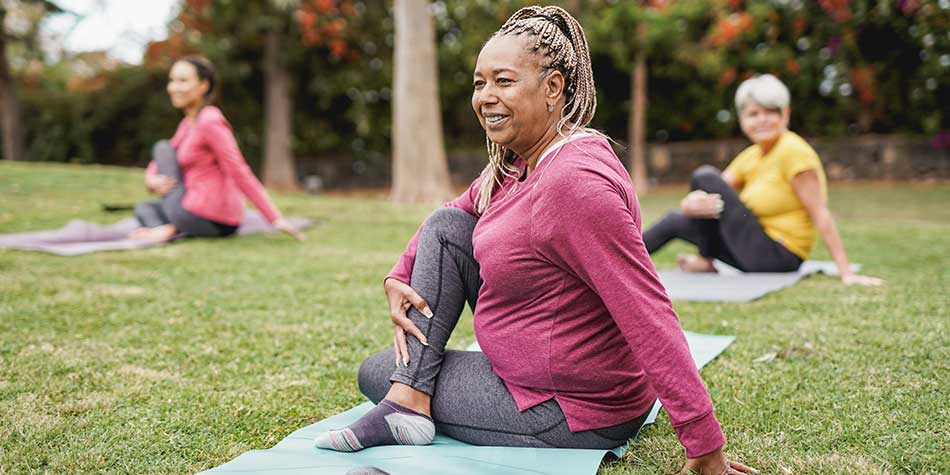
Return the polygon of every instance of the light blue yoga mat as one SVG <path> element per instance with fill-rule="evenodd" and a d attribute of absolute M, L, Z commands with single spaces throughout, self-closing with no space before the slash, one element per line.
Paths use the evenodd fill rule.
<path fill-rule="evenodd" d="M 342 413 L 295 431 L 271 449 L 250 451 L 223 465 L 201 473 L 209 474 L 299 475 L 304 474 L 341 475 L 356 467 L 373 466 L 394 475 L 466 475 L 470 474 L 499 475 L 567 475 L 595 474 L 604 457 L 610 451 L 600 450 L 519 448 L 470 445 L 438 434 L 432 445 L 375 447 L 354 453 L 345 453 L 313 448 L 313 438 L 320 432 L 343 427 L 352 423 L 374 406 L 368 402 Z M 719 336 L 685 332 L 694 359 L 699 369 L 721 353 L 735 340 L 735 336 Z M 660 406 L 656 403 L 646 423 L 653 423 Z M 618 456 L 624 453 L 626 445 L 611 451 Z"/>

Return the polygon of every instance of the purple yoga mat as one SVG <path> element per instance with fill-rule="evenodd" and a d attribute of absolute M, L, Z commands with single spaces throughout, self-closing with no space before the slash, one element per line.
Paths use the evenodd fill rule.
<path fill-rule="evenodd" d="M 72 220 L 61 229 L 0 235 L 0 248 L 40 251 L 63 256 L 72 256 L 102 251 L 140 249 L 165 244 L 144 242 L 128 239 L 127 235 L 139 226 L 133 217 L 112 224 L 104 225 L 81 220 Z M 279 232 L 271 226 L 261 214 L 255 211 L 248 211 L 236 234 L 242 235 Z M 290 217 L 286 219 L 299 229 L 313 226 L 314 221 L 299 217 Z"/>

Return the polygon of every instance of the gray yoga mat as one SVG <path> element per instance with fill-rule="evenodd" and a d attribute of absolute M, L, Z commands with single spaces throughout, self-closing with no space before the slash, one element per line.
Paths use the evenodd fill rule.
<path fill-rule="evenodd" d="M 138 249 L 161 245 L 166 243 L 151 243 L 128 239 L 127 235 L 139 226 L 135 218 L 129 218 L 112 224 L 104 225 L 81 220 L 72 220 L 62 228 L 54 230 L 7 234 L 0 235 L 0 248 L 40 251 L 62 256 L 74 256 L 93 252 Z M 237 234 L 242 235 L 277 232 L 258 211 L 247 211 L 244 221 L 238 229 Z M 315 222 L 309 219 L 297 217 L 288 217 L 290 222 L 300 229 L 312 226 Z"/>
<path fill-rule="evenodd" d="M 679 300 L 705 302 L 745 302 L 755 300 L 767 294 L 793 285 L 803 278 L 818 273 L 829 275 L 838 275 L 836 265 L 829 261 L 805 261 L 797 271 L 781 273 L 744 273 L 719 261 L 715 261 L 717 273 L 688 273 L 677 270 L 662 270 L 657 272 L 671 300 Z M 860 265 L 852 264 L 851 268 L 855 271 L 860 270 Z"/>
<path fill-rule="evenodd" d="M 432 445 L 376 447 L 353 453 L 342 453 L 313 447 L 313 438 L 321 432 L 346 426 L 354 422 L 374 406 L 367 402 L 342 413 L 295 431 L 270 449 L 250 451 L 223 465 L 201 473 L 209 475 L 225 474 L 290 475 L 306 474 L 343 475 L 357 467 L 376 467 L 394 475 L 594 475 L 608 452 L 620 457 L 626 451 L 626 445 L 612 450 L 550 449 L 520 448 L 470 445 L 438 434 Z M 720 354 L 735 340 L 735 336 L 720 336 L 685 332 L 697 368 L 702 367 Z M 654 421 L 660 405 L 656 403 L 645 425 Z M 478 350 L 476 343 L 469 350 Z"/>

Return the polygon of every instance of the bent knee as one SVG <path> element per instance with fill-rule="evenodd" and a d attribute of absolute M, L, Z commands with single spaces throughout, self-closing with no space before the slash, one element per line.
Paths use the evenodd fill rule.
<path fill-rule="evenodd" d="M 462 209 L 450 207 L 443 207 L 432 213 L 427 219 L 423 228 L 423 232 L 430 233 L 435 233 L 439 236 L 450 235 L 455 232 L 464 230 L 470 233 L 477 221 L 475 217 Z"/>
<path fill-rule="evenodd" d="M 160 159 L 165 159 L 169 158 L 174 159 L 176 155 L 175 149 L 171 144 L 169 140 L 164 139 L 158 141 L 153 145 L 152 150 L 152 158 L 157 160 Z"/>
<path fill-rule="evenodd" d="M 164 151 L 175 151 L 169 140 L 163 139 L 155 142 L 152 148 L 153 155 L 157 154 Z"/>
<path fill-rule="evenodd" d="M 722 180 L 720 170 L 710 165 L 703 165 L 696 169 L 691 176 L 691 189 L 703 189 Z"/>
<path fill-rule="evenodd" d="M 390 381 L 395 365 L 395 356 L 392 348 L 387 350 L 377 353 L 365 359 L 359 368 L 357 380 L 360 391 L 370 400 L 374 403 L 377 403 L 384 398 L 391 385 Z"/>
<path fill-rule="evenodd" d="M 459 208 L 449 207 L 442 207 L 433 212 L 426 220 L 426 226 L 442 227 L 447 226 L 453 226 L 475 220 L 474 216 Z"/>
<path fill-rule="evenodd" d="M 144 201 L 136 204 L 133 209 L 133 213 L 137 218 L 144 219 L 150 218 L 156 214 L 155 209 L 157 203 L 150 201 Z"/>

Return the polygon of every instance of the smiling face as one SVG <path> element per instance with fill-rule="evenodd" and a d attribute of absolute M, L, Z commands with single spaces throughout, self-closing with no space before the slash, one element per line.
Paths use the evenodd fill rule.
<path fill-rule="evenodd" d="M 553 105 L 556 112 L 563 106 L 563 77 L 556 71 L 542 77 L 541 61 L 542 56 L 528 50 L 525 37 L 512 35 L 495 36 L 487 42 L 479 54 L 474 74 L 472 105 L 480 123 L 492 141 L 523 156 L 554 130 L 561 115 L 548 111 L 548 104 Z"/>
<path fill-rule="evenodd" d="M 766 108 L 752 101 L 748 101 L 739 112 L 739 122 L 741 130 L 753 143 L 761 145 L 769 145 L 775 142 L 787 129 L 789 121 L 789 108 L 783 110 Z"/>
<path fill-rule="evenodd" d="M 186 110 L 200 106 L 203 102 L 210 86 L 209 81 L 200 79 L 198 73 L 197 68 L 192 64 L 186 61 L 177 61 L 172 67 L 169 73 L 169 80 L 167 86 L 167 91 L 174 107 L 180 109 Z"/>

